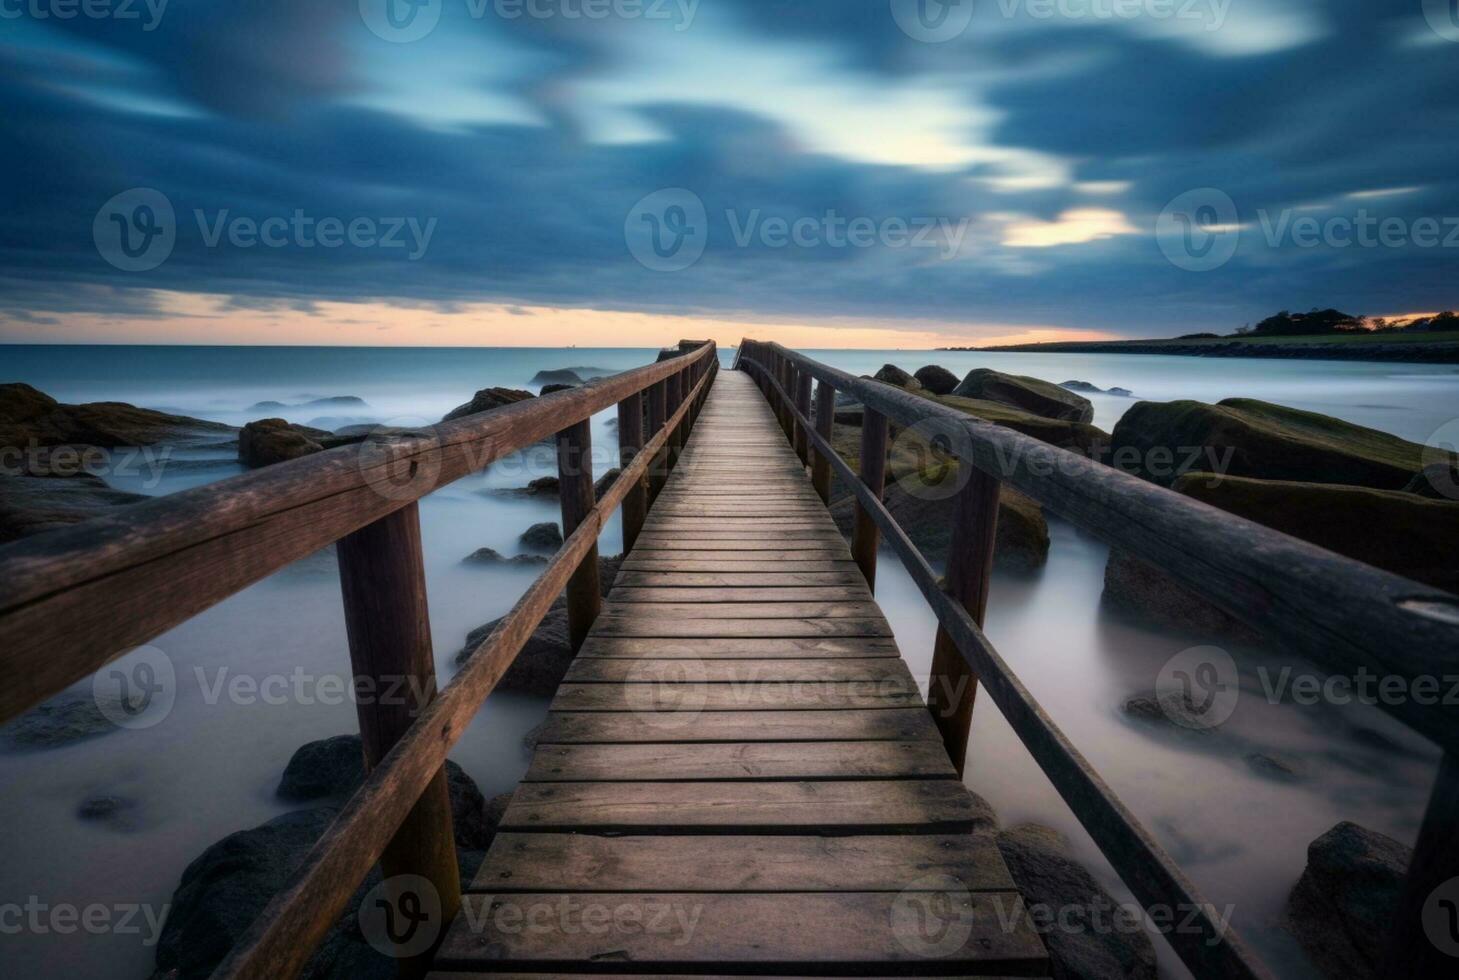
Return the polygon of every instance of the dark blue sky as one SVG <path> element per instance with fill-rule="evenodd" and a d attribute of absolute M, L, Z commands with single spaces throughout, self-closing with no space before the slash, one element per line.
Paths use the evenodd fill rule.
<path fill-rule="evenodd" d="M 1452 0 L 920 0 L 415 0 L 199 0 L 115 0 L 109 16 L 66 16 L 68 0 L 0 0 L 0 65 L 6 98 L 0 125 L 0 339 L 64 340 L 69 323 L 103 320 L 117 329 L 168 314 L 169 296 L 198 294 L 229 308 L 307 317 L 322 304 L 354 301 L 455 310 L 476 304 L 677 314 L 768 322 L 849 322 L 981 337 L 1047 327 L 1147 336 L 1236 327 L 1282 308 L 1329 306 L 1380 316 L 1459 307 L 1459 2 Z M 157 210 L 138 212 L 137 188 L 156 190 L 172 210 L 164 260 L 129 269 L 110 249 L 118 234 L 153 235 Z M 327 217 L 355 230 L 330 246 L 316 236 Z M 269 245 L 253 241 L 237 221 L 275 228 Z M 864 240 L 846 241 L 849 222 L 859 221 Z"/>

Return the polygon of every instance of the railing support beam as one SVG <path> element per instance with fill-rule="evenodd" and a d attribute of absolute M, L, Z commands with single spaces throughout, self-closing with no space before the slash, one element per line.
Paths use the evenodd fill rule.
<path fill-rule="evenodd" d="M 823 381 L 817 383 L 816 402 L 815 430 L 828 444 L 832 441 L 835 407 L 835 389 Z M 829 504 L 831 483 L 831 464 L 829 459 L 819 451 L 813 452 L 812 483 L 824 503 Z"/>
<path fill-rule="evenodd" d="M 349 647 L 357 694 L 357 707 L 366 771 L 374 770 L 436 694 L 436 678 L 429 619 L 417 503 L 411 503 L 337 541 L 337 549 Z M 401 912 L 440 909 L 441 921 L 428 924 L 444 935 L 444 927 L 460 910 L 461 890 L 444 766 L 435 775 L 382 854 L 380 862 L 384 878 L 400 886 L 389 894 L 397 920 L 404 922 Z M 429 970 L 434 947 L 419 955 L 398 960 L 401 978 L 423 977 Z M 416 877 L 425 879 L 436 891 L 439 904 L 413 892 Z M 388 691 L 400 692 L 395 698 L 379 696 Z"/>
<path fill-rule="evenodd" d="M 960 603 L 981 628 L 984 623 L 993 565 L 1000 490 L 999 481 L 966 462 L 958 462 L 958 478 L 966 480 L 953 499 L 952 530 L 946 565 L 946 592 Z M 941 625 L 937 630 L 927 697 L 928 707 L 941 734 L 951 760 L 960 775 L 964 773 L 971 720 L 978 683 L 978 677 L 946 630 Z"/>
<path fill-rule="evenodd" d="M 881 499 L 884 491 L 888 437 L 888 425 L 886 417 L 867 406 L 864 410 L 860 449 L 860 479 L 877 499 Z M 880 537 L 878 524 L 858 499 L 855 508 L 852 547 L 852 553 L 866 580 L 869 589 L 875 589 L 877 554 Z"/>
<path fill-rule="evenodd" d="M 812 377 L 808 372 L 797 371 L 794 391 L 795 406 L 801 417 L 809 420 L 811 409 L 811 395 Z M 798 417 L 795 424 L 794 448 L 803 465 L 809 465 L 809 441 L 804 423 Z"/>
<path fill-rule="evenodd" d="M 667 417 L 667 380 L 653 384 L 648 390 L 649 422 L 649 440 L 664 427 Z M 659 453 L 649 466 L 649 485 L 651 501 L 656 500 L 662 490 L 667 478 L 667 449 Z"/>
<path fill-rule="evenodd" d="M 641 393 L 634 393 L 618 403 L 617 409 L 620 468 L 626 469 L 644 445 L 643 399 Z M 646 520 L 648 509 L 648 489 L 646 479 L 640 478 L 628 491 L 623 501 L 622 518 L 623 554 L 630 552 Z"/>
<path fill-rule="evenodd" d="M 557 438 L 561 508 L 564 538 L 570 536 L 594 509 L 595 501 L 591 455 L 591 439 L 590 420 L 585 419 L 560 431 Z M 601 596 L 597 546 L 595 543 L 569 581 L 566 590 L 566 597 L 571 647 L 575 653 L 581 646 L 601 610 Z"/>

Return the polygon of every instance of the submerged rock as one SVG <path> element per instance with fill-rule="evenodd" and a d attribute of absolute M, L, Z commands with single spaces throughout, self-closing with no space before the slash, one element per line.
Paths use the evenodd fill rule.
<path fill-rule="evenodd" d="M 1190 470 L 1218 469 L 1226 475 L 1312 483 L 1340 484 L 1401 491 L 1420 473 L 1433 450 L 1386 433 L 1327 416 L 1252 399 L 1227 399 L 1215 405 L 1195 401 L 1137 402 L 1122 417 L 1112 433 L 1111 462 L 1119 468 L 1167 486 Z"/>
<path fill-rule="evenodd" d="M 1053 980 L 1155 980 L 1157 974 L 1154 946 L 1141 925 L 1132 923 L 1129 928 L 1109 928 L 1109 918 L 1118 905 L 1097 880 L 1068 854 L 1067 843 L 1057 831 L 1037 825 L 1023 825 L 996 834 L 996 843 L 1022 896 L 1032 924 L 1042 936 L 1050 955 Z M 1091 917 L 1099 913 L 1105 927 Z M 1086 909 L 1090 915 L 1083 918 L 1078 914 Z"/>
<path fill-rule="evenodd" d="M 1047 418 L 1071 422 L 1088 423 L 1093 419 L 1093 406 L 1088 400 L 1057 385 L 1033 377 L 1011 375 L 990 369 L 981 368 L 970 371 L 953 392 L 956 396 L 999 403 Z"/>
<path fill-rule="evenodd" d="M 1296 761 L 1265 753 L 1253 752 L 1246 754 L 1243 758 L 1252 771 L 1259 775 L 1282 782 L 1293 782 L 1301 780 L 1304 774 L 1301 766 Z"/>
<path fill-rule="evenodd" d="M 1115 547 L 1110 552 L 1106 565 L 1101 602 L 1107 610 L 1137 622 L 1187 632 L 1205 638 L 1222 638 L 1250 644 L 1260 642 L 1260 635 L 1253 629 L 1177 581 L 1160 569 Z"/>
<path fill-rule="evenodd" d="M 603 473 L 594 483 L 594 489 L 595 499 L 601 499 L 606 492 L 617 479 L 621 472 L 621 468 L 613 467 Z"/>
<path fill-rule="evenodd" d="M 1361 980 L 1376 976 L 1412 856 L 1411 849 L 1393 839 L 1344 820 L 1308 845 L 1308 865 L 1287 899 L 1286 924 L 1319 969 L 1334 980 Z"/>
<path fill-rule="evenodd" d="M 916 371 L 913 376 L 925 390 L 937 395 L 950 395 L 959 383 L 958 377 L 948 370 L 937 365 L 927 365 Z"/>
<path fill-rule="evenodd" d="M 520 554 L 509 558 L 490 548 L 483 547 L 474 552 L 463 559 L 463 564 L 484 565 L 542 566 L 547 564 L 550 560 L 547 556 Z"/>
<path fill-rule="evenodd" d="M 470 401 L 452 410 L 443 417 L 442 422 L 450 421 L 524 401 L 535 397 L 531 392 L 500 387 L 479 390 Z"/>
<path fill-rule="evenodd" d="M 561 547 L 564 541 L 561 530 L 558 524 L 554 522 L 542 522 L 530 526 L 527 530 L 522 533 L 519 540 L 524 546 L 541 550 L 555 550 Z"/>
<path fill-rule="evenodd" d="M 570 390 L 578 386 L 576 383 L 555 383 L 545 385 L 541 388 L 540 395 L 544 396 L 556 393 L 560 391 Z"/>
<path fill-rule="evenodd" d="M 0 728 L 0 736 L 13 747 L 26 748 L 55 748 L 69 745 L 118 730 L 117 726 L 105 715 L 90 692 L 71 691 L 63 693 L 35 707 Z M 117 709 L 122 710 L 118 700 Z"/>

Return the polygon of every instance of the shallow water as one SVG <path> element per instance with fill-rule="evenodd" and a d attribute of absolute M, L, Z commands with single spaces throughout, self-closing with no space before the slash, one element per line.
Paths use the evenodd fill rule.
<path fill-rule="evenodd" d="M 1268 703 L 1257 669 L 1279 661 L 1268 652 L 1228 647 L 1242 667 L 1243 692 L 1234 715 L 1215 735 L 1191 734 L 1136 725 L 1119 712 L 1125 697 L 1150 689 L 1169 656 L 1204 639 L 1145 630 L 1111 619 L 1098 607 L 1106 546 L 1055 519 L 1049 565 L 1030 578 L 997 576 L 986 632 L 1054 720 L 1216 906 L 1233 905 L 1233 923 L 1283 977 L 1311 974 L 1278 922 L 1285 896 L 1304 866 L 1307 843 L 1344 818 L 1412 842 L 1437 758 L 1435 751 L 1373 708 L 1318 709 Z M 261 582 L 153 641 L 176 667 L 178 696 L 165 720 L 146 730 L 119 730 L 60 750 L 0 752 L 0 902 L 165 906 L 186 863 L 214 840 L 286 811 L 272 793 L 290 753 L 304 741 L 356 730 L 354 709 L 327 680 L 349 674 L 342 615 L 332 558 L 324 553 Z M 237 424 L 270 413 L 307 423 L 326 413 L 401 425 L 435 420 L 481 386 L 525 387 L 536 370 L 576 365 L 623 369 L 651 360 L 652 351 L 477 349 L 0 348 L 4 380 L 25 380 L 65 401 L 122 400 Z M 982 365 L 1057 381 L 1079 379 L 1153 399 L 1257 397 L 1339 416 L 1422 442 L 1459 406 L 1459 370 L 1406 365 L 1124 356 L 828 351 L 815 355 L 850 372 L 869 374 L 888 361 L 910 370 L 934 361 L 958 373 Z M 448 487 L 423 501 L 421 511 L 437 668 L 448 679 L 466 632 L 504 612 L 531 580 L 533 570 L 467 568 L 459 559 L 483 545 L 512 555 L 523 527 L 558 517 L 556 501 L 501 493 L 554 470 L 549 454 L 529 454 Z M 967 783 L 993 803 L 1006 825 L 1035 820 L 1062 830 L 1116 897 L 1129 897 L 989 700 L 983 696 L 975 712 Z M 67 975 L 135 980 L 150 973 L 153 952 L 142 934 L 34 932 L 5 936 L 0 963 L 6 976 Z M 511 789 L 527 766 L 522 737 L 546 711 L 543 700 L 493 695 L 452 755 L 490 795 Z M 914 673 L 927 674 L 934 620 L 892 554 L 885 554 L 877 591 Z M 116 474 L 114 485 L 165 494 L 239 472 L 229 450 L 203 450 L 189 467 Z M 122 826 L 78 820 L 78 803 L 98 793 L 137 801 Z M 345 395 L 364 398 L 364 408 L 249 411 L 254 403 Z M 1281 756 L 1303 771 L 1297 782 L 1276 782 L 1253 771 L 1243 757 L 1256 751 Z M 1109 430 L 1133 399 L 1096 395 L 1096 424 Z M 592 427 L 600 453 L 616 444 L 605 413 Z M 237 679 L 287 684 L 285 697 L 265 697 Z M 605 555 L 621 550 L 616 522 L 601 541 Z M 1373 749 L 1375 731 L 1405 747 L 1399 752 Z M 1181 976 L 1180 966 L 1162 949 L 1163 972 Z"/>

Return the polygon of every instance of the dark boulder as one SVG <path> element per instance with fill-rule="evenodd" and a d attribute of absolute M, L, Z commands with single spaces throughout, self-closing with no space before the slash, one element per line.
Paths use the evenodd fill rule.
<path fill-rule="evenodd" d="M 1213 405 L 1195 401 L 1137 402 L 1121 417 L 1112 434 L 1111 464 L 1166 486 L 1188 470 L 1221 468 L 1225 474 L 1263 479 L 1351 485 L 1399 491 L 1407 487 L 1432 459 L 1433 450 L 1392 435 L 1320 414 L 1249 399 L 1229 399 Z M 1192 459 L 1193 448 L 1203 454 Z"/>
<path fill-rule="evenodd" d="M 85 521 L 113 508 L 146 500 L 146 496 L 110 488 L 100 477 L 87 473 L 79 473 L 71 476 L 47 477 L 0 474 L 0 543 Z"/>
<path fill-rule="evenodd" d="M 1412 854 L 1411 849 L 1393 839 L 1349 822 L 1341 822 L 1309 844 L 1307 867 L 1287 899 L 1286 924 L 1319 969 L 1329 977 L 1356 980 L 1377 976 L 1383 948 L 1393 921 Z"/>
<path fill-rule="evenodd" d="M 1093 417 L 1093 406 L 1088 400 L 1057 385 L 1033 377 L 1011 375 L 990 369 L 982 368 L 971 370 L 953 392 L 956 396 L 999 403 L 1046 418 L 1070 422 L 1089 423 Z"/>
<path fill-rule="evenodd" d="M 560 479 L 555 476 L 545 476 L 530 481 L 524 490 L 527 495 L 557 496 L 560 492 Z"/>
<path fill-rule="evenodd" d="M 535 397 L 531 392 L 500 387 L 494 387 L 478 391 L 469 402 L 459 406 L 443 417 L 442 422 L 450 421 L 524 401 Z"/>
<path fill-rule="evenodd" d="M 957 376 L 939 365 L 927 365 L 916 371 L 913 377 L 926 390 L 937 395 L 950 395 L 959 383 Z"/>
<path fill-rule="evenodd" d="M 885 364 L 874 376 L 875 380 L 903 388 L 920 388 L 921 384 L 914 376 L 892 364 Z"/>
<path fill-rule="evenodd" d="M 332 434 L 327 431 L 290 423 L 281 418 L 269 418 L 247 423 L 239 434 L 238 445 L 239 460 L 246 466 L 256 468 L 303 457 L 323 451 Z"/>
<path fill-rule="evenodd" d="M 556 393 L 562 391 L 571 390 L 579 385 L 568 383 L 553 383 L 544 385 L 541 389 L 540 395 L 544 396 Z"/>
<path fill-rule="evenodd" d="M 996 834 L 997 845 L 1019 890 L 1031 921 L 1040 933 L 1050 954 L 1053 980 L 1156 980 L 1157 968 L 1153 944 L 1137 920 L 1126 928 L 1108 928 L 1108 917 L 1118 904 L 1085 868 L 1068 855 L 1067 842 L 1055 830 L 1035 825 L 1024 825 Z M 1085 909 L 1102 914 L 1103 929 L 1097 921 L 1080 921 L 1077 912 Z"/>
<path fill-rule="evenodd" d="M 526 547 L 547 551 L 552 551 L 561 547 L 564 541 L 561 530 L 558 524 L 554 522 L 543 522 L 532 525 L 519 538 L 521 544 Z"/>
<path fill-rule="evenodd" d="M 573 386 L 583 383 L 585 378 L 579 375 L 576 370 L 570 368 L 542 370 L 536 373 L 529 383 L 541 385 L 552 385 Z"/>
<path fill-rule="evenodd" d="M 1048 417 L 995 401 L 950 395 L 932 398 L 938 403 L 956 409 L 974 417 L 1008 428 L 1052 445 L 1078 453 L 1092 459 L 1103 460 L 1107 457 L 1111 436 L 1090 423 Z"/>
<path fill-rule="evenodd" d="M 621 469 L 615 467 L 609 469 L 595 481 L 594 486 L 595 499 L 601 499 L 606 492 L 613 484 L 621 473 Z"/>
<path fill-rule="evenodd" d="M 546 565 L 550 560 L 547 556 L 520 554 L 509 558 L 490 548 L 483 547 L 474 552 L 463 559 L 463 564 L 492 566 L 497 565 L 528 566 L 539 566 Z"/>
<path fill-rule="evenodd" d="M 26 383 L 0 384 L 0 447 L 46 447 L 74 445 L 114 448 L 166 443 L 175 446 L 196 446 L 230 437 L 235 430 L 229 425 L 157 411 L 118 402 L 63 404 Z"/>

